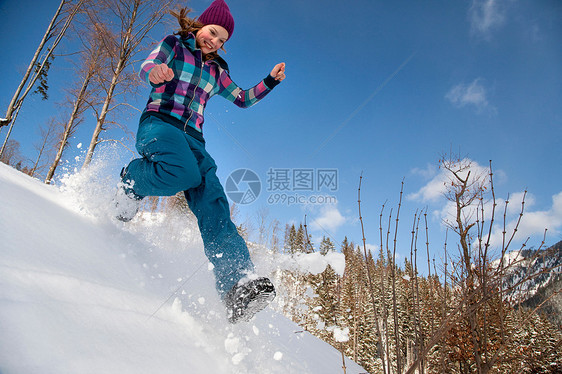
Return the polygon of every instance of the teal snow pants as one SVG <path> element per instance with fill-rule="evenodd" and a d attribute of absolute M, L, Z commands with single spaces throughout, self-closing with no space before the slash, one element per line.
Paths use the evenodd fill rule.
<path fill-rule="evenodd" d="M 142 157 L 131 161 L 125 170 L 122 180 L 131 187 L 133 193 L 141 198 L 148 196 L 171 196 L 183 190 L 189 206 L 197 219 L 207 258 L 213 264 L 217 290 L 222 299 L 242 277 L 254 270 L 247 246 L 230 217 L 230 208 L 222 186 L 216 174 L 216 164 L 205 148 L 205 143 L 199 140 L 157 117 L 149 116 L 140 123 L 137 135 L 136 147 Z"/>

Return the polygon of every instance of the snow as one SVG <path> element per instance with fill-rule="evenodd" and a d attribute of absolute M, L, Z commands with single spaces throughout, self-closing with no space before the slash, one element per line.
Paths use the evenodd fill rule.
<path fill-rule="evenodd" d="M 298 271 L 304 273 L 309 273 L 314 275 L 322 273 L 329 264 L 338 275 L 343 276 L 345 268 L 345 257 L 342 253 L 334 252 L 330 252 L 323 256 L 320 252 L 308 253 L 298 253 L 293 255 L 262 251 L 256 255 L 258 261 L 264 270 L 271 272 L 279 268 L 292 271 Z"/>
<path fill-rule="evenodd" d="M 48 186 L 0 163 L 0 331 L 0 374 L 99 373 L 117 374 L 170 373 L 342 373 L 341 353 L 308 333 L 299 333 L 302 329 L 269 307 L 249 322 L 231 326 L 226 320 L 223 307 L 216 294 L 212 272 L 205 257 L 197 230 L 193 223 L 181 216 L 142 216 L 126 224 L 111 219 L 109 207 L 116 180 L 109 180 L 93 165 L 89 171 L 68 176 L 62 186 Z M 317 271 L 328 263 L 338 264 L 339 258 L 290 262 L 290 265 Z M 267 255 L 257 254 L 256 268 L 265 274 L 275 269 Z M 360 373 L 366 370 L 346 359 L 347 373 Z"/>
<path fill-rule="evenodd" d="M 341 253 L 331 252 L 328 253 L 324 256 L 318 252 L 313 253 L 305 254 L 298 254 L 296 261 L 300 264 L 300 268 L 312 274 L 319 274 L 323 272 L 327 266 L 327 265 L 331 265 L 335 272 L 341 276 L 343 276 L 344 271 L 345 267 L 345 257 Z"/>
<path fill-rule="evenodd" d="M 347 327 L 343 329 L 339 328 L 340 327 L 335 327 L 334 330 L 334 337 L 335 341 L 340 342 L 347 342 L 349 339 L 349 328 Z"/>

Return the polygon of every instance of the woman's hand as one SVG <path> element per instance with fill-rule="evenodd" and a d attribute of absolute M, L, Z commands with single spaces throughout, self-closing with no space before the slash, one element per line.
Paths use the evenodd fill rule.
<path fill-rule="evenodd" d="M 149 78 L 150 82 L 154 84 L 158 84 L 170 81 L 174 78 L 174 71 L 165 64 L 161 64 L 156 66 L 149 72 Z"/>
<path fill-rule="evenodd" d="M 285 64 L 284 62 L 276 65 L 271 72 L 270 75 L 278 81 L 283 81 L 285 78 L 286 77 L 285 72 Z"/>

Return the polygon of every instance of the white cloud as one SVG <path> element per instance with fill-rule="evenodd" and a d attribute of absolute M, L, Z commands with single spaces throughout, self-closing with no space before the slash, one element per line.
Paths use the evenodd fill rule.
<path fill-rule="evenodd" d="M 509 194 L 509 203 L 505 209 L 505 200 L 500 197 L 496 196 L 496 204 L 494 222 L 494 227 L 492 231 L 491 242 L 492 247 L 500 248 L 503 240 L 503 223 L 505 211 L 506 241 L 510 238 L 517 224 L 521 210 L 524 196 L 524 207 L 523 216 L 518 226 L 515 238 L 515 245 L 520 245 L 528 238 L 532 238 L 527 245 L 537 247 L 542 239 L 545 229 L 548 229 L 547 236 L 547 244 L 553 244 L 562 234 L 562 191 L 552 196 L 552 206 L 545 210 L 532 210 L 536 203 L 536 197 L 529 193 L 519 192 Z M 436 175 L 417 191 L 407 196 L 408 199 L 424 203 L 431 203 L 432 209 L 431 216 L 442 222 L 454 222 L 456 218 L 456 207 L 454 203 L 445 199 L 444 193 L 451 182 L 448 171 L 440 169 L 440 172 Z M 493 209 L 491 196 L 487 195 L 484 202 L 485 229 L 488 229 Z M 488 173 L 488 168 L 484 167 L 473 161 L 464 160 L 472 162 L 471 175 Z M 466 210 L 472 221 L 482 215 L 481 207 L 475 205 Z M 504 173 L 500 170 L 494 172 L 494 177 L 505 178 Z M 475 227 L 472 234 L 476 235 Z"/>
<path fill-rule="evenodd" d="M 525 210 L 529 210 L 535 203 L 536 199 L 533 195 L 529 193 L 525 194 L 524 192 L 516 192 L 518 193 L 513 193 L 508 196 L 509 202 L 507 208 L 507 215 L 510 216 L 518 215 L 521 212 L 523 199 L 524 199 L 524 204 Z M 501 205 L 504 206 L 505 201 L 501 199 Z"/>
<path fill-rule="evenodd" d="M 455 180 L 451 172 L 441 167 L 438 173 L 416 192 L 407 195 L 407 199 L 431 205 L 433 209 L 430 215 L 442 222 L 454 222 L 456 219 L 456 204 L 446 199 L 445 195 L 451 185 Z M 481 185 L 488 180 L 489 168 L 485 167 L 470 159 L 465 159 L 461 161 L 461 165 L 469 165 L 471 166 L 458 174 L 464 179 L 470 171 L 471 181 L 479 181 L 477 184 Z M 476 203 L 471 207 L 465 209 L 466 217 L 470 217 L 476 219 L 477 214 L 481 214 Z M 491 208 L 485 206 L 485 213 L 490 214 Z M 493 172 L 497 174 L 502 172 Z"/>
<path fill-rule="evenodd" d="M 366 242 L 365 247 L 364 249 L 363 244 L 361 240 L 357 245 L 360 249 L 362 254 L 364 250 L 366 247 L 367 251 L 371 253 L 371 254 L 375 259 L 375 261 L 378 257 L 380 252 L 380 245 Z"/>
<path fill-rule="evenodd" d="M 459 84 L 451 88 L 444 97 L 457 107 L 474 106 L 479 113 L 487 109 L 494 111 L 494 110 L 490 105 L 487 96 L 487 91 L 483 84 L 481 78 L 477 78 L 471 84 Z"/>
<path fill-rule="evenodd" d="M 412 175 L 417 175 L 421 176 L 425 179 L 429 179 L 434 177 L 438 172 L 438 169 L 434 164 L 428 163 L 426 167 L 427 168 L 415 168 L 411 170 Z"/>
<path fill-rule="evenodd" d="M 471 25 L 471 34 L 489 38 L 491 31 L 503 25 L 505 21 L 505 9 L 503 6 L 506 1 L 502 2 L 498 0 L 473 0 L 469 12 L 469 18 Z"/>
<path fill-rule="evenodd" d="M 443 198 L 445 193 L 453 178 L 450 172 L 442 168 L 433 172 L 434 176 L 427 183 L 416 192 L 407 195 L 408 199 L 421 202 L 423 203 L 436 202 Z M 465 165 L 470 164 L 470 168 L 459 174 L 462 178 L 470 170 L 472 177 L 478 176 L 480 178 L 489 174 L 489 169 L 470 159 L 465 159 L 461 162 Z"/>
<path fill-rule="evenodd" d="M 525 199 L 526 208 L 520 223 L 518 227 L 515 239 L 521 241 L 525 241 L 529 237 L 535 240 L 528 242 L 528 246 L 538 247 L 540 243 L 539 239 L 543 238 L 546 228 L 547 230 L 547 237 L 546 244 L 553 244 L 558 241 L 562 231 L 562 191 L 552 196 L 552 205 L 548 210 L 536 211 L 529 211 L 527 203 L 533 204 L 534 198 L 527 196 Z M 519 200 L 518 210 L 512 209 L 516 212 L 509 217 L 509 221 L 506 225 L 506 232 L 508 237 L 512 235 L 513 231 L 516 226 L 521 208 Z M 493 237 L 493 244 L 497 245 L 501 245 L 502 236 L 501 232 L 503 229 L 496 228 Z"/>
<path fill-rule="evenodd" d="M 336 205 L 322 205 L 320 209 L 319 214 L 312 219 L 311 226 L 312 230 L 318 230 L 327 231 L 331 233 L 336 231 L 340 227 L 347 221 L 345 217 L 340 212 Z"/>
<path fill-rule="evenodd" d="M 417 201 L 426 202 L 433 202 L 437 201 L 442 198 L 445 192 L 446 188 L 446 183 L 447 179 L 445 174 L 442 171 L 433 178 L 425 185 L 416 192 L 408 195 L 407 196 L 408 199 Z"/>
<path fill-rule="evenodd" d="M 380 251 L 380 245 L 377 244 L 365 243 L 365 245 L 368 251 L 370 251 L 375 257 L 377 256 L 379 251 Z"/>

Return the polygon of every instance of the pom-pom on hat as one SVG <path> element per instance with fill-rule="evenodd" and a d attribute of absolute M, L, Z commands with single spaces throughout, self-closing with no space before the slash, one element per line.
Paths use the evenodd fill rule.
<path fill-rule="evenodd" d="M 213 24 L 221 26 L 225 28 L 229 35 L 229 40 L 232 35 L 234 30 L 234 20 L 228 6 L 224 0 L 216 0 L 199 16 L 198 20 L 205 25 Z"/>

